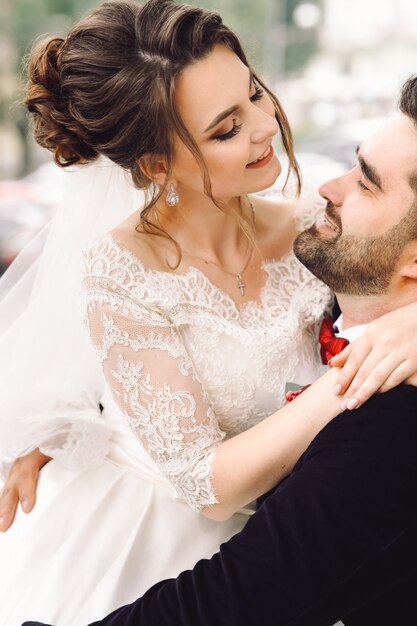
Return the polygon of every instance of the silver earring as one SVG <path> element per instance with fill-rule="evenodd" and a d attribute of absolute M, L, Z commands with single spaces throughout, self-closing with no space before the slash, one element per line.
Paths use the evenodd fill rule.
<path fill-rule="evenodd" d="M 175 206 L 179 204 L 180 198 L 178 193 L 173 183 L 171 183 L 169 189 L 168 193 L 166 197 L 166 203 L 170 206 Z"/>

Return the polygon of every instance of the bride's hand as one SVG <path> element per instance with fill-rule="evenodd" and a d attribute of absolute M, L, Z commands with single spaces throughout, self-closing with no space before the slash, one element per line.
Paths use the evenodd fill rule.
<path fill-rule="evenodd" d="M 36 487 L 40 470 L 51 458 L 36 449 L 31 453 L 16 460 L 11 469 L 8 477 L 0 496 L 0 531 L 5 532 L 12 525 L 19 501 L 20 501 L 23 512 L 28 513 L 32 510 L 35 503 Z"/>
<path fill-rule="evenodd" d="M 348 346 L 338 355 L 331 360 L 330 366 L 343 367 L 336 381 L 340 388 L 335 388 L 335 393 L 339 392 L 343 397 L 344 408 L 356 408 L 362 404 L 377 391 L 384 392 L 389 390 L 403 382 L 417 387 L 417 303 L 414 303 L 386 314 L 371 322 L 364 334 Z"/>

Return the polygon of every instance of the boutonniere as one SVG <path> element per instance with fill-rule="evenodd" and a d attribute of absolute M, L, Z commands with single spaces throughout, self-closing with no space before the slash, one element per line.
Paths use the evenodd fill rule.
<path fill-rule="evenodd" d="M 286 400 L 287 402 L 291 402 L 293 400 L 299 395 L 306 389 L 311 385 L 309 384 L 304 386 L 296 384 L 297 383 L 287 382 L 285 386 L 285 394 Z"/>

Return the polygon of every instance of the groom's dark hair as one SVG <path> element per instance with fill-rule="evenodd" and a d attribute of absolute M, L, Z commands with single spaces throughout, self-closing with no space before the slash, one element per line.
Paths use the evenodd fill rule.
<path fill-rule="evenodd" d="M 401 112 L 409 117 L 413 121 L 417 134 L 417 75 L 414 75 L 407 80 L 401 89 L 399 101 L 399 108 Z M 409 181 L 412 188 L 417 194 L 417 162 Z"/>

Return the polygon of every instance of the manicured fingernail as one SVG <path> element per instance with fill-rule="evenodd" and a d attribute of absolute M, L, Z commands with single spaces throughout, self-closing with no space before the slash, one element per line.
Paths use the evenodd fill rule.
<path fill-rule="evenodd" d="M 2 526 L 4 521 L 4 517 L 1 516 L 0 519 L 0 526 Z"/>
<path fill-rule="evenodd" d="M 23 499 L 21 503 L 22 510 L 25 512 L 27 512 L 29 508 L 29 501 L 27 499 Z"/>
<path fill-rule="evenodd" d="M 345 398 L 342 402 L 340 406 L 341 410 L 344 411 L 346 410 L 348 402 L 349 402 L 349 399 L 347 398 Z"/>
<path fill-rule="evenodd" d="M 353 397 L 354 398 L 350 398 L 347 404 L 347 407 L 345 407 L 349 410 L 352 410 L 356 408 L 359 402 L 358 399 Z"/>
<path fill-rule="evenodd" d="M 338 395 L 341 393 L 342 388 L 340 384 L 336 384 L 333 389 L 333 394 L 337 396 Z"/>

